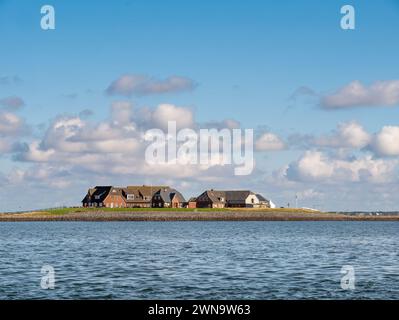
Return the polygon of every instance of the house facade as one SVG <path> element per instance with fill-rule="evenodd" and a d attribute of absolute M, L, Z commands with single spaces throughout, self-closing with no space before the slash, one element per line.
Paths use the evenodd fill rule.
<path fill-rule="evenodd" d="M 83 207 L 131 208 L 227 208 L 270 208 L 275 206 L 272 202 L 261 195 L 248 190 L 207 190 L 197 197 L 191 199 L 187 202 L 182 194 L 175 189 L 168 186 L 152 186 L 143 185 L 139 186 L 118 187 L 108 186 L 98 186 L 89 189 L 82 202 Z"/>
<path fill-rule="evenodd" d="M 226 199 L 225 192 L 223 191 L 216 191 L 212 189 L 213 190 L 207 190 L 197 197 L 196 203 L 196 207 L 199 208 L 224 208 L 226 204 Z"/>
<path fill-rule="evenodd" d="M 175 189 L 168 187 L 164 187 L 157 191 L 152 198 L 152 207 L 157 208 L 182 208 L 186 206 L 186 201 L 181 193 L 179 192 Z"/>
<path fill-rule="evenodd" d="M 126 207 L 126 197 L 125 192 L 123 188 L 113 187 L 112 187 L 106 198 L 104 200 L 104 206 L 110 208 L 122 208 Z"/>
<path fill-rule="evenodd" d="M 112 188 L 112 186 L 97 186 L 89 189 L 86 195 L 82 201 L 83 208 L 84 207 L 104 207 L 104 201 L 108 195 Z"/>
<path fill-rule="evenodd" d="M 163 188 L 170 188 L 167 186 L 149 186 L 144 185 L 140 186 L 129 186 L 125 188 L 126 200 L 126 207 L 131 208 L 152 208 L 152 201 L 154 194 Z"/>
<path fill-rule="evenodd" d="M 155 207 L 155 203 L 153 206 L 154 195 L 158 194 L 160 198 L 156 200 L 156 207 L 167 207 L 180 208 L 186 206 L 186 202 L 182 194 L 175 189 L 171 188 L 168 186 L 149 186 L 143 185 L 141 186 L 115 187 L 111 186 L 98 186 L 89 189 L 85 197 L 82 201 L 82 205 L 85 207 L 96 207 L 119 208 L 148 208 Z"/>
<path fill-rule="evenodd" d="M 196 198 L 195 203 L 195 207 L 202 208 L 270 208 L 270 201 L 266 200 L 264 197 L 249 190 L 219 190 L 217 191 L 212 189 L 206 191 Z M 194 207 L 194 205 L 189 200 L 189 207 Z"/>
<path fill-rule="evenodd" d="M 275 205 L 270 201 L 272 200 L 269 200 L 264 197 L 260 194 L 256 194 L 257 198 L 258 196 L 259 202 L 259 207 L 262 208 L 275 208 Z"/>
<path fill-rule="evenodd" d="M 195 197 L 193 197 L 189 199 L 188 202 L 187 207 L 190 208 L 197 208 L 197 198 Z"/>
<path fill-rule="evenodd" d="M 259 207 L 259 200 L 255 193 L 252 192 L 248 190 L 235 190 L 231 191 L 227 191 L 225 192 L 226 196 L 226 207 L 246 208 L 250 208 Z"/>

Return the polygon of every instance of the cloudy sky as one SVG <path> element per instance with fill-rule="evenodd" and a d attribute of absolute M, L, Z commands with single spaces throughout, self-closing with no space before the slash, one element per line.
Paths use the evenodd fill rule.
<path fill-rule="evenodd" d="M 356 30 L 345 31 L 340 28 L 340 8 L 347 2 L 306 0 L 300 1 L 192 1 L 180 0 L 95 1 L 48 1 L 56 10 L 56 30 L 44 31 L 40 27 L 42 1 L 0 1 L 0 211 L 30 209 L 79 204 L 89 186 L 98 185 L 169 184 L 179 189 L 188 198 L 207 188 L 252 189 L 265 195 L 280 206 L 293 205 L 297 193 L 300 206 L 314 207 L 326 210 L 399 210 L 399 43 L 397 39 L 399 27 L 399 0 L 350 1 L 356 10 Z M 143 134 L 149 128 L 164 128 L 168 120 L 175 120 L 181 128 L 250 128 L 255 130 L 255 169 L 249 177 L 237 177 L 230 166 L 201 166 L 189 165 L 151 166 L 145 162 Z"/>

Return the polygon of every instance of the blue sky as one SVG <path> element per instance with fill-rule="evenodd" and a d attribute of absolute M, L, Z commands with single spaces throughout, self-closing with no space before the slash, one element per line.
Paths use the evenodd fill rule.
<path fill-rule="evenodd" d="M 78 116 L 83 110 L 91 110 L 90 122 L 99 123 L 109 120 L 111 104 L 122 100 L 131 103 L 135 111 L 147 107 L 152 110 L 165 103 L 191 110 L 198 124 L 234 118 L 244 128 L 255 128 L 259 135 L 267 131 L 277 136 L 287 145 L 281 150 L 263 150 L 256 155 L 258 173 L 249 179 L 233 181 L 237 188 L 255 188 L 281 205 L 291 202 L 295 193 L 302 193 L 302 205 L 322 207 L 326 209 L 397 209 L 393 194 L 397 187 L 396 181 L 359 179 L 358 164 L 353 160 L 369 156 L 373 159 L 363 171 L 395 162 L 398 155 L 381 147 L 377 138 L 383 127 L 395 127 L 399 114 L 398 103 L 384 105 L 384 100 L 354 107 L 349 104 L 344 108 L 320 108 L 321 99 L 357 80 L 368 88 L 379 81 L 397 81 L 399 44 L 396 40 L 399 27 L 399 1 L 253 1 L 135 1 L 48 1 L 56 10 L 56 30 L 45 31 L 40 28 L 40 8 L 44 3 L 40 1 L 4 1 L 0 2 L 0 37 L 1 41 L 0 78 L 0 100 L 9 97 L 20 97 L 26 105 L 11 112 L 24 121 L 30 132 L 7 137 L 4 132 L 2 138 L 18 146 L 11 150 L 4 148 L 0 163 L 5 200 L 17 190 L 26 189 L 26 194 L 13 202 L 2 201 L 0 211 L 35 207 L 34 199 L 45 190 L 51 190 L 53 197 L 43 198 L 37 207 L 64 204 L 77 204 L 88 186 L 106 181 L 118 185 L 128 182 L 141 184 L 141 177 L 116 174 L 108 178 L 71 163 L 59 162 L 65 175 L 56 173 L 57 178 L 66 180 L 51 187 L 47 176 L 41 181 L 32 174 L 24 173 L 57 166 L 57 161 L 29 160 L 23 154 L 34 140 L 41 141 L 41 150 L 46 149 L 44 141 L 56 119 Z M 105 94 L 111 82 L 126 74 L 145 75 L 158 80 L 177 75 L 192 80 L 196 87 L 186 91 L 123 97 Z M 327 158 L 323 162 L 334 163 L 336 168 L 355 171 L 353 179 L 335 181 L 336 172 L 315 177 L 306 180 L 296 164 L 307 152 L 323 152 Z M 339 124 L 355 123 L 370 135 L 370 143 L 349 146 L 342 141 L 331 143 Z M 175 179 L 168 177 L 144 175 L 148 182 L 169 181 L 181 188 L 187 197 L 194 195 L 210 184 L 190 177 Z M 347 3 L 353 5 L 356 11 L 356 30 L 340 29 L 340 8 Z M 274 181 L 284 166 L 292 166 L 292 181 Z M 330 137 L 328 146 L 313 143 L 318 137 Z M 215 187 L 231 182 L 232 177 L 222 176 Z M 306 88 L 312 95 L 296 94 L 299 88 Z M 354 189 L 352 197 L 337 195 L 346 193 Z M 371 193 L 375 196 L 365 203 L 366 195 Z M 305 136 L 312 136 L 313 142 L 303 141 Z M 12 178 L 17 170 L 22 177 Z M 398 175 L 395 167 L 390 175 Z M 74 192 L 66 195 L 73 185 Z"/>

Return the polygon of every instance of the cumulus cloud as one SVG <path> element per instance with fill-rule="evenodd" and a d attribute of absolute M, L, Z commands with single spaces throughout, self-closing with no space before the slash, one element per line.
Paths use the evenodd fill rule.
<path fill-rule="evenodd" d="M 256 140 L 255 145 L 255 149 L 258 151 L 273 151 L 282 150 L 286 147 L 284 142 L 276 135 L 272 133 L 264 133 Z"/>
<path fill-rule="evenodd" d="M 399 126 L 386 126 L 381 129 L 381 131 L 375 134 L 372 141 L 370 148 L 375 153 L 380 156 L 399 156 Z"/>
<path fill-rule="evenodd" d="M 302 200 L 305 199 L 316 199 L 321 198 L 325 195 L 323 193 L 313 189 L 314 188 L 309 188 L 311 189 L 306 189 L 302 191 L 298 192 L 297 193 L 298 198 Z"/>
<path fill-rule="evenodd" d="M 0 154 L 2 154 L 7 153 L 11 151 L 11 143 L 10 145 L 9 141 L 5 140 L 1 138 L 0 139 Z"/>
<path fill-rule="evenodd" d="M 394 106 L 399 104 L 399 80 L 395 80 L 377 81 L 368 86 L 363 84 L 359 81 L 355 80 L 330 95 L 322 96 L 320 102 L 321 107 L 328 109 L 341 109 L 366 106 Z"/>
<path fill-rule="evenodd" d="M 8 173 L 7 178 L 7 182 L 11 185 L 17 185 L 21 183 L 32 185 L 36 188 L 46 188 L 50 187 L 63 189 L 69 186 L 73 183 L 73 179 L 66 179 L 71 178 L 71 174 L 61 166 L 56 166 L 45 164 L 39 164 L 32 167 L 24 169 L 15 168 Z"/>
<path fill-rule="evenodd" d="M 19 145 L 18 140 L 22 135 L 29 133 L 29 129 L 23 119 L 11 112 L 0 111 L 0 156 L 10 153 L 12 153 L 19 149 Z"/>
<path fill-rule="evenodd" d="M 179 107 L 174 105 L 168 104 L 161 104 L 153 111 L 151 117 L 153 126 L 166 130 L 167 129 L 168 121 L 176 121 L 178 130 L 180 128 L 192 128 L 194 125 L 194 116 L 192 110 L 183 107 Z"/>
<path fill-rule="evenodd" d="M 37 159 L 41 158 L 47 161 L 61 161 L 63 156 L 67 156 L 73 162 L 73 157 L 77 157 L 76 161 L 94 160 L 93 154 L 105 154 L 122 153 L 127 155 L 137 149 L 139 144 L 137 132 L 127 123 L 123 123 L 127 125 L 121 126 L 119 122 L 103 122 L 96 124 L 92 124 L 83 120 L 78 117 L 60 117 L 55 120 L 47 131 L 42 141 L 38 144 L 34 142 L 30 144 L 28 152 L 25 153 L 23 159 L 28 160 L 32 160 L 36 157 Z"/>
<path fill-rule="evenodd" d="M 45 162 L 49 161 L 50 157 L 55 153 L 55 150 L 50 148 L 51 149 L 45 149 L 41 148 L 40 143 L 40 141 L 35 140 L 28 145 L 24 145 L 24 150 L 19 150 L 23 152 L 18 156 L 14 159 L 20 160 L 36 162 Z"/>
<path fill-rule="evenodd" d="M 116 125 L 125 125 L 131 123 L 131 119 L 133 110 L 133 105 L 129 102 L 123 101 L 120 101 L 112 103 L 111 109 L 112 117 L 113 120 Z"/>
<path fill-rule="evenodd" d="M 223 129 L 227 128 L 228 129 L 237 129 L 241 127 L 241 123 L 233 119 L 224 119 L 226 120 L 218 121 L 213 121 L 205 123 L 204 126 L 206 128 Z"/>
<path fill-rule="evenodd" d="M 10 96 L 8 97 L 7 97 L 0 99 L 0 106 L 4 107 L 5 108 L 13 110 L 18 109 L 24 106 L 25 104 L 24 100 L 22 98 L 15 96 Z"/>
<path fill-rule="evenodd" d="M 0 112 L 0 137 L 3 136 L 11 136 L 20 134 L 26 130 L 26 126 L 23 120 L 18 116 L 13 113 L 9 112 Z"/>
<path fill-rule="evenodd" d="M 368 155 L 362 157 L 349 159 L 337 159 L 330 157 L 319 151 L 308 151 L 296 161 L 291 163 L 287 168 L 285 175 L 289 180 L 305 182 L 321 182 L 325 183 L 346 182 L 356 182 L 385 183 L 391 181 L 396 177 L 395 172 L 398 164 L 398 160 L 393 160 L 375 159 Z"/>
<path fill-rule="evenodd" d="M 334 169 L 331 165 L 326 157 L 320 152 L 307 151 L 298 161 L 291 163 L 287 169 L 286 173 L 288 178 L 292 180 L 318 180 L 328 178 L 333 175 Z"/>
<path fill-rule="evenodd" d="M 61 116 L 54 119 L 41 140 L 36 140 L 26 144 L 15 157 L 16 160 L 46 165 L 67 167 L 69 171 L 75 173 L 79 172 L 84 176 L 108 177 L 117 181 L 123 177 L 134 177 L 142 182 L 151 177 L 158 179 L 178 178 L 187 179 L 193 181 L 205 178 L 204 173 L 212 171 L 217 167 L 223 168 L 213 172 L 211 176 L 216 179 L 215 174 L 219 174 L 219 180 L 232 174 L 233 166 L 222 166 L 220 162 L 212 163 L 208 165 L 190 164 L 185 165 L 169 163 L 153 165 L 145 160 L 145 150 L 150 142 L 144 140 L 144 134 L 147 129 L 154 128 L 167 129 L 167 122 L 173 120 L 177 121 L 177 128 L 189 128 L 198 129 L 192 111 L 189 109 L 168 104 L 162 104 L 153 109 L 135 110 L 129 102 L 120 101 L 112 103 L 110 120 L 95 122 L 87 121 L 77 116 Z"/>
<path fill-rule="evenodd" d="M 342 148 L 356 148 L 360 149 L 366 147 L 370 143 L 371 137 L 369 133 L 358 123 L 354 121 L 349 122 L 340 123 L 337 129 L 331 134 L 313 138 L 313 145 L 323 147 Z"/>
<path fill-rule="evenodd" d="M 176 93 L 193 90 L 196 85 L 193 80 L 185 77 L 177 76 L 172 76 L 165 79 L 158 79 L 146 75 L 126 74 L 113 81 L 107 89 L 106 92 L 110 95 L 122 95 L 128 97 L 134 95 L 140 96 L 147 95 L 170 93 Z"/>

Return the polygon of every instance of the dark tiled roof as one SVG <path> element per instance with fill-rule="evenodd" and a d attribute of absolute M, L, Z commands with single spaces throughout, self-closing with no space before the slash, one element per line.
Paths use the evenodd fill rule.
<path fill-rule="evenodd" d="M 238 201 L 238 202 L 246 200 L 250 194 L 254 194 L 254 193 L 248 190 L 235 190 L 231 191 L 226 191 L 226 201 L 230 201 L 234 202 Z"/>
<path fill-rule="evenodd" d="M 222 203 L 224 202 L 219 199 L 224 198 L 225 203 L 226 202 L 234 203 L 241 202 L 245 202 L 249 195 L 255 195 L 258 197 L 260 201 L 269 201 L 264 198 L 264 197 L 249 190 L 206 190 L 202 195 L 205 193 L 212 202 L 217 203 Z M 192 198 L 188 201 L 195 201 L 198 199 L 196 198 Z M 263 198 L 261 200 L 259 197 Z"/>
<path fill-rule="evenodd" d="M 260 194 L 256 194 L 257 198 L 258 196 L 259 201 L 264 202 L 269 202 L 269 200 L 268 200 Z"/>
<path fill-rule="evenodd" d="M 84 202 L 100 202 L 104 201 L 104 200 L 110 191 L 112 187 L 113 186 L 97 186 L 94 188 L 89 189 L 87 194 L 85 198 L 81 201 Z"/>
<path fill-rule="evenodd" d="M 206 192 L 208 196 L 214 204 L 215 203 L 224 203 L 225 201 L 226 195 L 225 197 L 225 192 L 223 191 L 207 190 Z M 223 198 L 223 202 L 222 200 Z"/>
<path fill-rule="evenodd" d="M 170 188 L 167 186 L 149 186 L 143 185 L 141 186 L 129 186 L 126 188 L 124 188 L 124 192 L 128 195 L 134 195 L 134 200 L 129 199 L 126 201 L 131 202 L 150 202 L 154 194 L 163 188 Z"/>
<path fill-rule="evenodd" d="M 185 202 L 185 199 L 182 194 L 175 189 L 167 187 L 163 187 L 165 188 L 162 188 L 155 193 L 155 195 L 159 195 L 164 202 L 171 202 L 174 197 L 177 197 L 179 203 L 180 202 Z"/>
<path fill-rule="evenodd" d="M 124 197 L 126 196 L 125 193 L 124 189 L 120 187 L 112 187 L 109 193 L 113 195 L 119 195 Z"/>
<path fill-rule="evenodd" d="M 183 195 L 178 191 L 174 189 L 171 190 L 173 190 L 172 194 L 172 198 L 171 196 L 172 200 L 175 196 L 177 198 L 178 202 L 186 202 L 186 201 Z"/>

